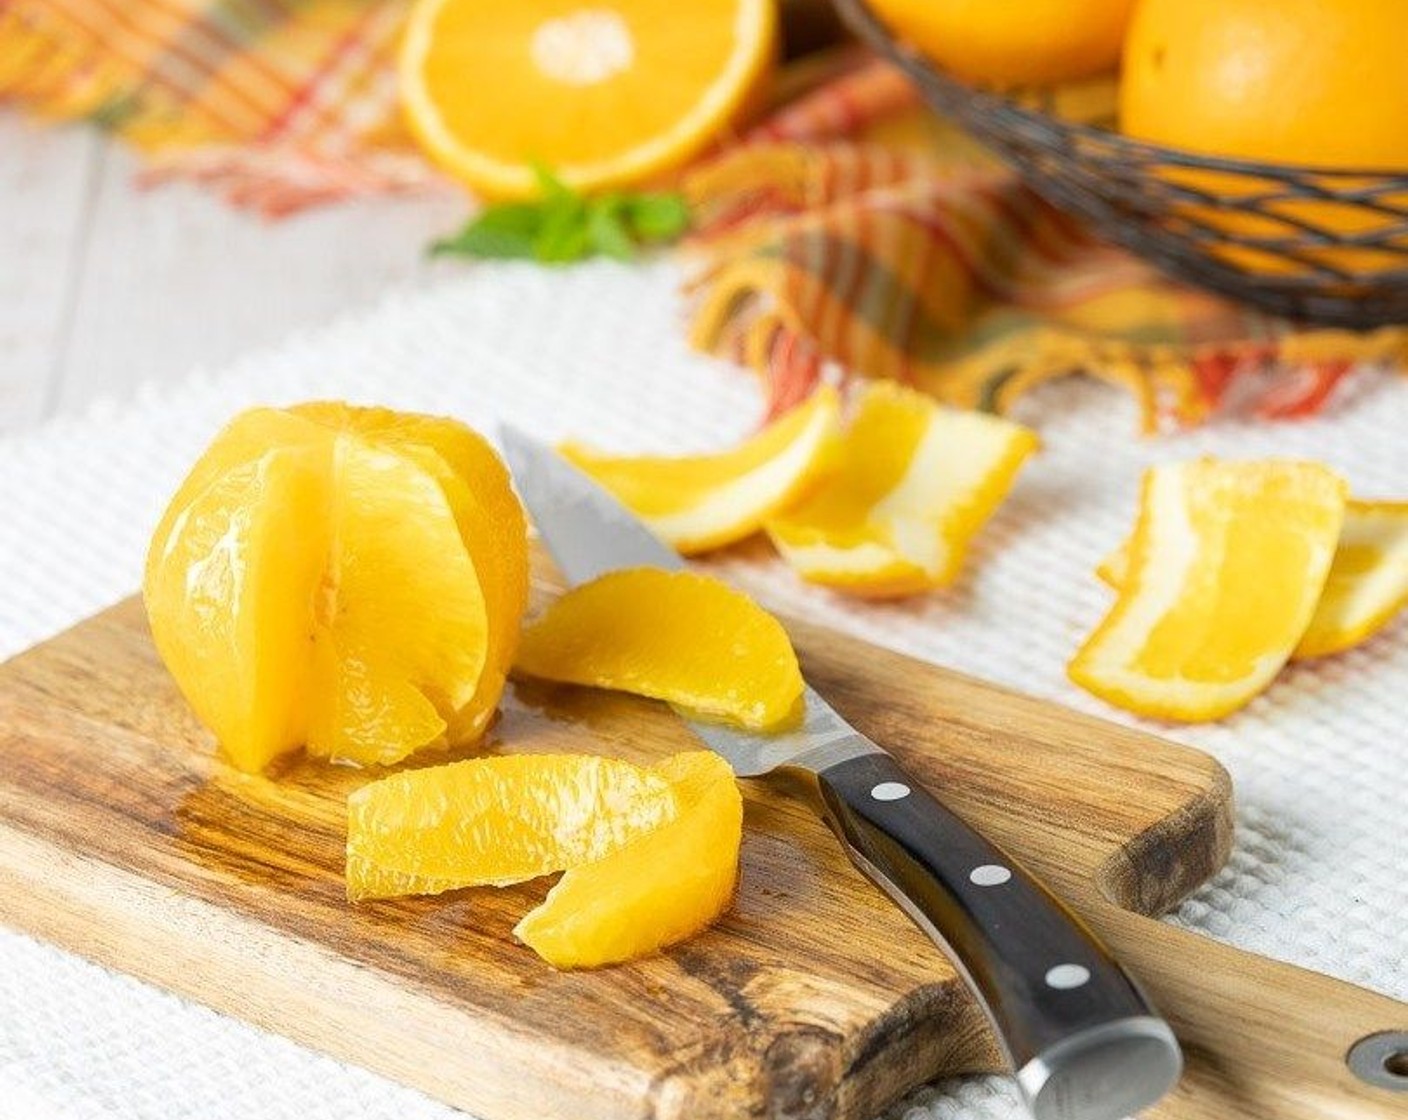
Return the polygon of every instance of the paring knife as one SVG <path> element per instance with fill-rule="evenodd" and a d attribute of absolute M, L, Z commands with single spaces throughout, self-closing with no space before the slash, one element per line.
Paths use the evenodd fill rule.
<path fill-rule="evenodd" d="M 1181 1076 L 1182 1059 L 1177 1040 L 1136 984 L 1090 931 L 1009 855 L 969 827 L 905 771 L 891 755 L 851 726 L 808 686 L 799 727 L 768 736 L 682 717 L 696 737 L 729 761 L 738 777 L 757 777 L 785 769 L 815 788 L 822 814 L 859 870 L 891 897 L 950 958 L 979 999 L 1013 1068 L 1022 1095 L 1036 1120 L 1119 1120 L 1159 1100 Z M 607 492 L 546 445 L 506 427 L 500 435 L 519 493 L 556 564 L 573 585 L 623 567 L 683 568 L 683 561 Z"/>

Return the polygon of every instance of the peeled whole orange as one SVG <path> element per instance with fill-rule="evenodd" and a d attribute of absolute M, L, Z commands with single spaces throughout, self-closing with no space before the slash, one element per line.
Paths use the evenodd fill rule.
<path fill-rule="evenodd" d="M 479 436 L 453 420 L 317 402 L 288 409 L 254 409 L 239 416 L 218 435 L 172 499 L 152 539 L 142 589 L 156 648 L 187 699 L 236 767 L 258 772 L 277 756 L 303 745 L 316 754 L 367 764 L 391 764 L 434 742 L 471 740 L 483 732 L 496 708 L 514 652 L 527 594 L 527 544 L 524 518 L 498 457 Z"/>
<path fill-rule="evenodd" d="M 614 0 L 608 4 L 585 0 L 418 0 L 410 12 L 399 63 L 401 99 L 412 130 L 429 155 L 449 172 L 487 197 L 527 196 L 539 190 L 533 164 L 548 166 L 567 185 L 583 190 L 632 183 L 679 165 L 726 131 L 754 100 L 774 70 L 777 18 L 774 0 Z"/>
<path fill-rule="evenodd" d="M 1089 76 L 1116 67 L 1133 0 L 869 0 L 870 4 L 895 33 L 955 75 L 1003 86 L 1042 84 Z"/>

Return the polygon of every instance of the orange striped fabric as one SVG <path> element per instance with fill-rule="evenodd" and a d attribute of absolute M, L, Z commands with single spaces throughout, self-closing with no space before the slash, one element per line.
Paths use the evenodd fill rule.
<path fill-rule="evenodd" d="M 149 154 L 149 180 L 188 175 L 221 191 L 233 202 L 272 216 L 357 194 L 423 190 L 440 182 L 400 129 L 393 58 L 406 4 L 387 0 L 0 0 L 0 97 L 56 120 L 86 119 L 117 132 Z"/>
<path fill-rule="evenodd" d="M 868 62 L 796 100 L 734 147 L 689 172 L 684 182 L 695 211 L 692 342 L 752 367 L 763 376 L 772 415 L 802 401 L 828 372 L 900 379 L 959 406 L 1006 411 L 1028 391 L 1052 378 L 1082 373 L 1122 386 L 1138 399 L 1145 430 L 1196 423 L 1228 411 L 1284 419 L 1323 409 L 1351 373 L 1369 364 L 1408 366 L 1408 331 L 1395 327 L 1369 333 L 1304 329 L 1169 281 L 1127 254 L 1096 242 L 1080 225 L 1047 205 L 972 141 L 924 113 L 895 70 Z"/>

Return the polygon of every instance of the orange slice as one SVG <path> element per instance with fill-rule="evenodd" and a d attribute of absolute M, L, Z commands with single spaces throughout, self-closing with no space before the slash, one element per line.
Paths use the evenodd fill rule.
<path fill-rule="evenodd" d="M 767 517 L 800 497 L 825 474 L 834 452 L 840 404 L 835 390 L 824 386 L 807 402 L 776 421 L 735 449 L 717 454 L 679 458 L 604 456 L 572 443 L 562 446 L 562 453 L 641 517 L 658 536 L 686 555 L 716 548 L 744 539 L 758 530 Z"/>
<path fill-rule="evenodd" d="M 722 758 L 708 751 L 676 755 L 657 769 L 675 789 L 676 815 L 672 821 L 638 836 L 598 861 L 570 868 L 540 906 L 523 917 L 514 934 L 547 961 L 559 968 L 594 967 L 637 958 L 688 938 L 707 927 L 728 909 L 736 888 L 742 830 L 743 804 L 731 769 Z"/>
<path fill-rule="evenodd" d="M 781 624 L 744 595 L 716 579 L 697 573 L 638 568 L 611 572 L 567 592 L 524 630 L 515 668 L 522 673 L 547 680 L 629 692 L 667 701 L 702 717 L 731 722 L 753 729 L 767 729 L 784 721 L 793 713 L 804 687 L 796 655 Z"/>
<path fill-rule="evenodd" d="M 476 190 L 488 196 L 526 196 L 538 190 L 532 164 L 547 165 L 569 186 L 585 189 L 632 183 L 681 164 L 730 128 L 770 77 L 774 64 L 777 24 L 775 0 L 613 0 L 608 5 L 587 0 L 418 0 L 409 14 L 399 65 L 401 99 L 413 133 L 435 161 Z"/>
<path fill-rule="evenodd" d="M 623 761 L 584 755 L 540 755 L 478 759 L 401 773 L 361 787 L 348 798 L 347 888 L 350 900 L 435 893 L 468 886 L 512 884 L 599 859 L 629 840 L 676 818 L 676 799 L 668 777 Z"/>
<path fill-rule="evenodd" d="M 1362 643 L 1388 625 L 1408 604 L 1408 502 L 1348 500 L 1342 530 L 1333 561 L 1310 624 L 1292 654 L 1291 660 L 1304 660 L 1339 652 Z M 1129 557 L 1127 543 L 1106 557 L 1097 568 L 1097 576 L 1118 590 L 1126 578 Z"/>
<path fill-rule="evenodd" d="M 766 528 L 777 550 L 804 579 L 854 594 L 879 597 L 907 594 L 951 583 L 961 568 L 970 541 L 1006 496 L 1022 463 L 1039 445 L 1031 430 L 998 417 L 949 409 L 889 381 L 867 385 L 845 437 L 835 473 L 809 497 L 769 519 Z"/>
<path fill-rule="evenodd" d="M 1344 516 L 1345 486 L 1340 478 L 1320 464 L 1283 461 L 1232 463 L 1203 460 L 1155 468 L 1146 473 L 1139 517 L 1130 546 L 1128 574 L 1111 611 L 1077 653 L 1067 669 L 1073 682 L 1118 706 L 1144 715 L 1187 721 L 1216 719 L 1243 706 L 1268 685 L 1306 633 L 1331 565 Z"/>
<path fill-rule="evenodd" d="M 237 767 L 252 771 L 304 743 L 315 753 L 363 763 L 392 763 L 435 741 L 473 739 L 488 725 L 502 691 L 527 593 L 527 550 L 524 520 L 503 468 L 488 445 L 456 421 L 314 403 L 286 410 L 256 409 L 240 416 L 218 436 L 175 495 L 152 539 L 143 592 L 157 649 L 196 712 Z"/>

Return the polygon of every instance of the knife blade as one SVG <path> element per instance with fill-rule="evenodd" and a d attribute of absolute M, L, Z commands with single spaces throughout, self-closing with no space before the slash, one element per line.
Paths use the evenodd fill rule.
<path fill-rule="evenodd" d="M 813 688 L 805 687 L 803 717 L 794 729 L 774 734 L 753 733 L 680 715 L 695 736 L 730 762 L 738 777 L 762 777 L 780 770 L 800 780 L 855 866 L 890 897 L 952 961 L 986 1012 L 1025 1102 L 1037 1120 L 1119 1120 L 1157 1101 L 1179 1080 L 1182 1053 L 1171 1030 L 1135 982 L 1087 927 L 1011 856 L 974 830 L 913 777 L 887 751 L 845 721 Z M 517 490 L 548 550 L 567 581 L 576 585 L 618 568 L 645 567 L 683 569 L 683 560 L 608 492 L 544 444 L 509 426 L 499 433 Z"/>

